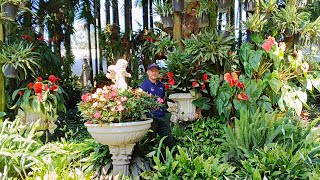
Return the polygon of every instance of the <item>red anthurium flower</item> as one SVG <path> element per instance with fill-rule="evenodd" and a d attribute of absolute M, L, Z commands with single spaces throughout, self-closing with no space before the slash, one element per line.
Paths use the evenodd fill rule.
<path fill-rule="evenodd" d="M 37 93 L 42 93 L 42 84 L 43 86 L 42 82 L 36 82 L 33 87 L 35 92 L 35 93 L 39 94 Z"/>
<path fill-rule="evenodd" d="M 23 92 L 24 93 L 21 89 L 19 92 L 20 97 L 23 96 Z"/>
<path fill-rule="evenodd" d="M 33 87 L 33 83 L 31 81 L 28 85 L 28 88 L 32 89 Z"/>
<path fill-rule="evenodd" d="M 48 91 L 49 90 L 48 85 L 44 85 L 43 89 L 46 91 Z"/>
<path fill-rule="evenodd" d="M 238 101 L 242 100 L 246 101 L 250 99 L 249 98 L 244 92 L 241 92 L 241 93 L 237 95 L 237 97 Z"/>
<path fill-rule="evenodd" d="M 230 73 L 226 73 L 224 76 L 224 80 L 228 82 L 230 86 L 231 87 L 232 87 L 237 84 L 238 80 L 238 75 L 234 72 L 233 71 L 230 75 Z"/>
<path fill-rule="evenodd" d="M 170 84 L 164 84 L 165 89 L 168 90 L 170 88 L 169 85 Z"/>
<path fill-rule="evenodd" d="M 44 40 L 44 38 L 45 37 L 41 36 L 36 39 L 40 41 Z"/>
<path fill-rule="evenodd" d="M 174 74 L 172 72 L 168 72 L 167 75 L 169 79 L 174 77 Z"/>
<path fill-rule="evenodd" d="M 231 55 L 234 53 L 231 51 L 229 51 L 228 54 Z"/>
<path fill-rule="evenodd" d="M 244 88 L 244 83 L 241 83 L 239 80 L 236 84 L 236 86 L 242 89 Z"/>
<path fill-rule="evenodd" d="M 43 81 L 43 78 L 41 77 L 37 77 L 37 81 L 40 81 L 38 82 Z"/>
<path fill-rule="evenodd" d="M 147 39 L 151 44 L 153 42 L 153 38 L 149 38 Z"/>
<path fill-rule="evenodd" d="M 266 50 L 268 53 L 271 49 L 271 44 L 267 43 L 269 42 L 264 42 L 266 43 L 263 43 L 262 48 Z"/>
<path fill-rule="evenodd" d="M 22 37 L 22 39 L 26 40 L 28 37 L 26 34 L 23 34 Z"/>
<path fill-rule="evenodd" d="M 204 74 L 203 77 L 204 82 L 205 81 L 209 79 L 209 78 L 208 74 Z"/>
<path fill-rule="evenodd" d="M 50 75 L 48 79 L 50 81 L 53 83 L 55 83 L 59 80 L 61 80 L 53 75 Z"/>
<path fill-rule="evenodd" d="M 206 88 L 205 84 L 203 84 L 201 88 L 203 90 L 207 89 Z"/>
<path fill-rule="evenodd" d="M 168 82 L 172 87 L 175 83 L 175 80 L 173 79 L 169 79 Z"/>
<path fill-rule="evenodd" d="M 275 38 L 274 38 L 270 36 L 269 35 L 267 40 L 271 45 L 275 45 L 276 43 Z"/>
<path fill-rule="evenodd" d="M 196 81 L 192 82 L 192 87 L 197 87 L 198 86 L 198 82 L 194 82 Z"/>
<path fill-rule="evenodd" d="M 50 91 L 57 91 L 58 87 L 57 85 L 54 85 L 50 87 Z"/>

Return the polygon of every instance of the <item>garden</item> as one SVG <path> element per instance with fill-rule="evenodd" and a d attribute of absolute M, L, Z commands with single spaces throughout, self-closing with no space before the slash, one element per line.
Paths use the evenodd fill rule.
<path fill-rule="evenodd" d="M 240 1 L 218 0 L 144 0 L 133 2 L 129 0 L 121 1 L 73 0 L 1 0 L 0 26 L 0 179 L 56 180 L 61 179 L 150 179 L 154 180 L 171 179 L 305 179 L 316 180 L 320 178 L 320 0 L 310 0 L 261 1 L 255 0 Z M 72 39 L 76 21 L 83 22 L 88 36 L 83 46 L 88 53 L 84 62 L 81 76 L 73 74 L 72 67 L 75 63 Z M 148 64 L 155 63 L 160 72 L 158 79 L 166 92 L 164 100 L 139 88 L 147 76 L 146 72 L 150 70 Z M 161 109 L 165 109 L 170 125 L 165 130 L 173 135 L 173 147 L 167 145 L 168 136 L 159 136 L 152 131 L 155 119 L 150 118 L 149 113 Z M 143 17 L 139 30 L 133 30 L 132 23 L 135 16 L 132 12 L 133 4 L 141 9 Z M 124 30 L 118 20 L 124 17 Z M 154 21 L 156 16 L 160 17 L 160 21 Z M 108 64 L 106 70 L 102 64 Z M 102 9 L 105 21 L 102 20 Z"/>

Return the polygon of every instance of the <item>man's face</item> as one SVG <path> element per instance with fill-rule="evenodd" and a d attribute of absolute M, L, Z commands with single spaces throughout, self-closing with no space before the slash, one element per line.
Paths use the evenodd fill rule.
<path fill-rule="evenodd" d="M 158 79 L 159 71 L 157 68 L 153 68 L 149 70 L 147 70 L 147 73 L 150 80 L 157 80 Z"/>

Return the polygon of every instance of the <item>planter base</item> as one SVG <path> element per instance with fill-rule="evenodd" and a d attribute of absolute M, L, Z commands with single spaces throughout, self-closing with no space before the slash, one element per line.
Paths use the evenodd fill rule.
<path fill-rule="evenodd" d="M 129 166 L 131 157 L 135 143 L 134 144 L 130 144 L 114 146 L 109 146 L 110 152 L 112 155 L 111 160 L 112 158 L 113 172 L 113 176 L 114 178 L 118 176 L 119 174 L 123 174 L 124 176 L 128 176 L 129 174 Z"/>

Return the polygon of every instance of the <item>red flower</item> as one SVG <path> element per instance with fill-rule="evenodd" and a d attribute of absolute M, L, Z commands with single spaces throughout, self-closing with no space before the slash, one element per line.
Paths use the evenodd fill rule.
<path fill-rule="evenodd" d="M 37 94 L 39 101 L 41 101 L 42 103 L 43 99 L 42 93 L 37 93 Z"/>
<path fill-rule="evenodd" d="M 229 51 L 228 54 L 231 55 L 234 53 L 231 51 Z"/>
<path fill-rule="evenodd" d="M 37 38 L 37 40 L 42 41 L 45 39 L 43 38 L 45 37 L 41 36 Z"/>
<path fill-rule="evenodd" d="M 57 85 L 54 85 L 50 87 L 50 91 L 57 91 L 58 87 Z"/>
<path fill-rule="evenodd" d="M 238 83 L 238 75 L 234 72 L 233 71 L 230 75 L 230 73 L 226 73 L 224 76 L 224 80 L 228 82 L 230 86 L 231 87 L 232 87 Z"/>
<path fill-rule="evenodd" d="M 169 78 L 169 79 L 173 78 L 174 74 L 172 72 L 168 72 L 167 75 Z"/>
<path fill-rule="evenodd" d="M 169 84 L 164 84 L 164 88 L 167 90 L 170 88 Z"/>
<path fill-rule="evenodd" d="M 209 79 L 209 78 L 208 74 L 204 74 L 203 77 L 204 82 L 205 81 Z"/>
<path fill-rule="evenodd" d="M 35 47 L 34 47 L 30 50 L 35 51 Z"/>
<path fill-rule="evenodd" d="M 90 124 L 91 124 L 91 121 L 89 120 L 85 123 Z"/>
<path fill-rule="evenodd" d="M 27 40 L 28 38 L 29 37 L 25 34 L 23 34 L 22 37 L 22 39 Z"/>
<path fill-rule="evenodd" d="M 266 50 L 268 53 L 271 49 L 271 46 L 276 44 L 276 42 L 274 38 L 270 36 L 269 35 L 268 39 L 266 39 L 262 46 L 262 48 Z"/>
<path fill-rule="evenodd" d="M 206 88 L 205 84 L 203 84 L 201 88 L 203 89 L 201 90 L 205 90 Z"/>
<path fill-rule="evenodd" d="M 31 81 L 28 85 L 28 88 L 32 89 L 33 87 L 33 83 Z"/>
<path fill-rule="evenodd" d="M 49 90 L 48 85 L 44 85 L 44 88 L 42 88 L 46 91 L 48 91 Z"/>
<path fill-rule="evenodd" d="M 19 97 L 23 96 L 24 93 L 21 89 L 18 94 L 21 96 Z"/>
<path fill-rule="evenodd" d="M 42 82 L 36 82 L 33 87 L 35 92 L 35 93 L 39 94 L 37 93 L 42 93 L 42 84 L 43 86 Z"/>
<path fill-rule="evenodd" d="M 242 100 L 246 101 L 250 99 L 249 98 L 244 92 L 241 92 L 241 93 L 237 95 L 237 97 L 238 101 Z"/>
<path fill-rule="evenodd" d="M 169 79 L 168 82 L 172 87 L 175 83 L 175 80 L 173 79 Z"/>
<path fill-rule="evenodd" d="M 38 82 L 43 81 L 43 78 L 41 77 L 37 77 L 37 81 L 40 81 Z"/>
<path fill-rule="evenodd" d="M 194 81 L 193 83 L 192 81 L 192 87 L 197 87 L 198 86 L 198 82 Z"/>
<path fill-rule="evenodd" d="M 53 75 L 50 75 L 48 79 L 50 81 L 53 83 L 55 83 L 59 80 L 61 80 Z"/>
<path fill-rule="evenodd" d="M 153 37 L 152 39 L 151 37 L 146 40 L 149 41 L 151 44 L 153 41 Z"/>
<path fill-rule="evenodd" d="M 236 84 L 236 86 L 242 89 L 244 88 L 244 83 L 241 83 L 239 80 Z"/>

